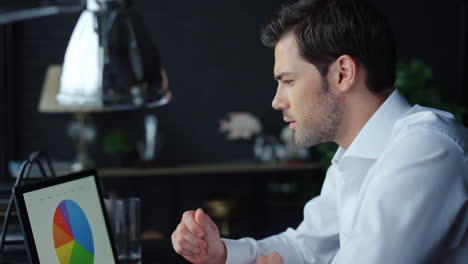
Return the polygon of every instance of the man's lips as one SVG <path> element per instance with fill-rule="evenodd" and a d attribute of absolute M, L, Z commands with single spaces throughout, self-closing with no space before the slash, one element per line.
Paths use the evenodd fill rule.
<path fill-rule="evenodd" d="M 294 130 L 296 126 L 296 121 L 293 120 L 286 117 L 284 117 L 284 121 L 288 123 L 289 123 L 289 128 L 292 130 Z"/>
<path fill-rule="evenodd" d="M 293 121 L 289 123 L 289 127 L 291 130 L 295 130 L 296 126 L 296 122 L 294 121 Z"/>

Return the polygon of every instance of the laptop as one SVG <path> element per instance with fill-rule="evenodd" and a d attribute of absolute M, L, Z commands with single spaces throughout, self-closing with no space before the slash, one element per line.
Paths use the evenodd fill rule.
<path fill-rule="evenodd" d="M 15 201 L 20 222 L 22 227 L 29 260 L 30 263 L 59 264 L 71 264 L 75 263 L 86 264 L 100 263 L 113 264 L 118 263 L 103 201 L 100 186 L 97 180 L 97 170 L 89 170 L 72 174 L 14 188 Z"/>

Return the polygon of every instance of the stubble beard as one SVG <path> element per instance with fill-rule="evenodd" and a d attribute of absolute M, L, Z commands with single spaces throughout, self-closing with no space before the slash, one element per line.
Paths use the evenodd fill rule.
<path fill-rule="evenodd" d="M 294 137 L 296 145 L 301 148 L 306 148 L 326 142 L 332 141 L 335 139 L 338 129 L 342 122 L 343 112 L 341 98 L 333 94 L 328 88 L 328 81 L 324 78 L 322 78 L 321 87 L 317 93 L 320 111 L 321 112 L 313 111 L 309 111 L 305 117 L 303 125 L 297 127 Z M 313 124 L 311 120 L 314 120 L 313 116 L 319 114 L 320 118 L 318 123 Z"/>

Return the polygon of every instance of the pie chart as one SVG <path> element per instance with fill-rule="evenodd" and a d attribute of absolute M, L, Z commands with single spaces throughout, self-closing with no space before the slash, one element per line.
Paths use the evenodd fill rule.
<path fill-rule="evenodd" d="M 94 246 L 93 237 L 89 222 L 82 208 L 73 200 L 64 200 L 60 202 L 55 211 L 53 222 L 53 237 L 55 249 L 60 264 L 94 264 Z"/>

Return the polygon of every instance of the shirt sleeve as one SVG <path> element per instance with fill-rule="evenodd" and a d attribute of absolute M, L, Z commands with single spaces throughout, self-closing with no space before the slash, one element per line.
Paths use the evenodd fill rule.
<path fill-rule="evenodd" d="M 467 228 L 467 189 L 468 169 L 463 149 L 448 136 L 437 132 L 415 132 L 397 138 L 387 149 L 376 164 L 374 176 L 367 183 L 366 192 L 361 196 L 362 202 L 354 226 L 341 242 L 341 246 L 331 264 L 359 263 L 364 264 L 387 264 L 444 263 L 443 256 L 460 245 Z"/>
<path fill-rule="evenodd" d="M 307 203 L 304 209 L 304 218 L 302 222 L 296 229 L 290 228 L 284 232 L 261 240 L 255 240 L 251 238 L 244 238 L 237 240 L 223 239 L 227 250 L 227 264 L 251 264 L 257 256 L 269 254 L 274 251 L 278 252 L 282 257 L 285 263 L 292 263 L 296 264 L 309 263 L 329 263 L 333 258 L 339 246 L 338 223 L 338 218 L 336 204 L 336 183 L 330 171 L 333 170 L 333 165 L 327 172 L 320 196 L 313 199 Z"/>

